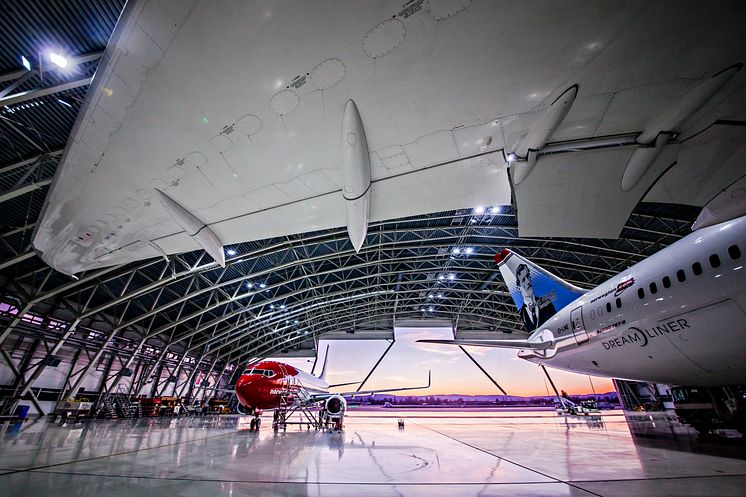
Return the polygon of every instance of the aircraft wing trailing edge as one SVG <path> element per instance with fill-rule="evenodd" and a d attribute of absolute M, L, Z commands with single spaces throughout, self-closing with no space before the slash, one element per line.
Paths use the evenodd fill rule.
<path fill-rule="evenodd" d="M 540 341 L 540 342 L 525 340 L 462 340 L 456 339 L 452 340 L 434 339 L 421 339 L 416 342 L 423 343 L 429 343 L 462 346 L 473 346 L 499 348 L 504 348 L 528 350 L 536 350 L 541 351 L 549 349 L 553 346 L 553 342 L 549 341 Z"/>
<path fill-rule="evenodd" d="M 386 393 L 402 391 L 425 389 L 431 387 L 431 371 L 428 371 L 428 380 L 426 385 L 407 387 L 403 387 L 383 389 L 377 389 L 356 391 L 340 392 L 333 392 L 322 394 L 316 394 L 312 396 L 312 401 L 321 401 L 331 396 L 340 396 L 344 397 L 348 396 L 371 395 L 379 393 Z"/>

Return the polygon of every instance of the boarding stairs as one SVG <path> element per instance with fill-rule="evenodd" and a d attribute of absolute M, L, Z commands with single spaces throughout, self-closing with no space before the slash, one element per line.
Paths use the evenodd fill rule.
<path fill-rule="evenodd" d="M 304 425 L 309 429 L 312 427 L 318 430 L 321 426 L 321 416 L 320 410 L 316 407 L 311 408 L 308 402 L 309 398 L 303 398 L 304 390 L 299 380 L 291 375 L 285 374 L 285 381 L 282 389 L 279 395 L 279 401 L 278 406 L 275 410 L 273 420 L 273 428 L 275 431 L 286 430 L 288 425 L 298 425 L 301 429 Z M 292 416 L 296 414 L 295 420 Z"/>
<path fill-rule="evenodd" d="M 141 417 L 141 411 L 140 404 L 132 402 L 126 393 L 117 393 L 115 394 L 106 394 L 100 402 L 100 408 L 97 414 L 97 418 L 108 419 L 129 419 Z"/>
<path fill-rule="evenodd" d="M 117 410 L 115 406 L 114 402 L 110 395 L 105 395 L 100 401 L 96 414 L 96 418 L 103 419 L 107 419 L 114 420 L 118 419 Z"/>

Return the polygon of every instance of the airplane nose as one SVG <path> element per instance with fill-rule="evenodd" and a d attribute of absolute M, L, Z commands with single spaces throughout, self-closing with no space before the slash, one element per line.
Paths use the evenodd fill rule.
<path fill-rule="evenodd" d="M 236 385 L 236 394 L 240 402 L 245 406 L 254 407 L 256 404 L 253 393 L 254 389 L 251 384 L 255 383 L 255 380 L 251 378 L 242 376 L 239 379 Z"/>

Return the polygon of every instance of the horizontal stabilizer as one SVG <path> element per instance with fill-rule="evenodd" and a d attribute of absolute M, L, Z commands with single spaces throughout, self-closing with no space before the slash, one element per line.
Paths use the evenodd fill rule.
<path fill-rule="evenodd" d="M 549 341 L 533 342 L 526 340 L 445 340 L 424 339 L 416 341 L 420 343 L 430 343 L 451 345 L 464 346 L 474 346 L 500 348 L 522 349 L 541 350 L 545 350 L 551 348 L 554 343 Z"/>

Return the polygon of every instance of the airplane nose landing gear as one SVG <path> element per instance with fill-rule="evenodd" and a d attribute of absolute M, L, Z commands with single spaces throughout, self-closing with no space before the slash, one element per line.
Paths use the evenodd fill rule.
<path fill-rule="evenodd" d="M 261 420 L 260 416 L 262 415 L 263 411 L 256 408 L 253 412 L 253 417 L 250 422 L 250 430 L 248 431 L 258 431 L 261 425 Z"/>

